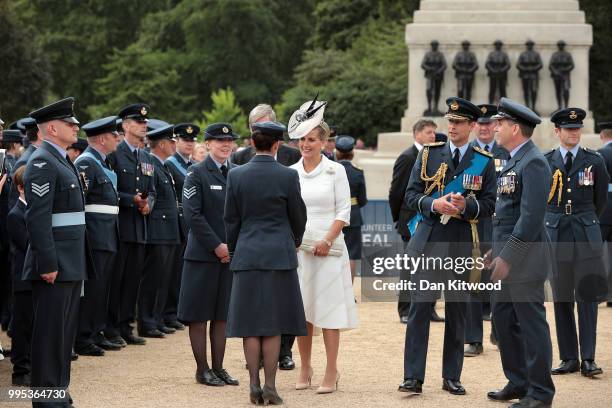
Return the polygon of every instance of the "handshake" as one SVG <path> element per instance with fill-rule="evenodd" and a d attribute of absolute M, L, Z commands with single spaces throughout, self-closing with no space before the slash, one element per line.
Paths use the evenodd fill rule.
<path fill-rule="evenodd" d="M 139 193 L 134 196 L 133 201 L 136 205 L 139 211 L 142 215 L 148 215 L 150 212 L 150 208 L 148 204 L 147 198 L 148 194 L 146 192 L 144 193 Z"/>
<path fill-rule="evenodd" d="M 439 198 L 433 200 L 433 210 L 437 213 L 449 216 L 453 216 L 462 213 L 465 209 L 466 204 L 466 200 L 464 196 L 460 194 L 451 192 Z"/>

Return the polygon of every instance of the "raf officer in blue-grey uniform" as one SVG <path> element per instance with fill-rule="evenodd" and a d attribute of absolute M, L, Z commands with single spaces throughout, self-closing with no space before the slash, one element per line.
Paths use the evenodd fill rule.
<path fill-rule="evenodd" d="M 345 167 L 346 172 L 349 183 L 351 195 L 351 208 L 350 225 L 343 228 L 343 233 L 349 254 L 352 281 L 354 280 L 356 267 L 356 261 L 361 259 L 362 246 L 361 233 L 362 219 L 361 210 L 367 203 L 366 188 L 364 174 L 363 170 L 353 165 L 351 161 L 354 156 L 355 139 L 350 136 L 340 136 L 336 138 L 335 148 L 336 152 L 335 156 L 336 160 Z"/>
<path fill-rule="evenodd" d="M 481 109 L 463 98 L 452 97 L 447 99 L 448 141 L 428 144 L 422 149 L 412 170 L 405 197 L 408 208 L 415 211 L 420 220 L 407 246 L 408 255 L 425 259 L 474 258 L 474 248 L 478 246 L 476 225 L 479 220 L 492 215 L 495 195 L 495 171 L 492 156 L 487 152 L 469 143 L 469 136 L 481 114 Z M 433 262 L 434 266 L 418 268 L 410 279 L 416 286 L 411 295 L 411 304 L 408 316 L 404 356 L 404 381 L 399 387 L 400 392 L 421 393 L 424 379 L 430 326 L 431 302 L 440 297 L 440 291 L 421 287 L 422 282 L 435 282 L 447 285 L 449 281 L 462 281 L 480 279 L 479 269 L 444 269 Z M 442 389 L 454 395 L 463 395 L 467 392 L 460 381 L 464 355 L 466 292 L 445 287 L 445 327 L 442 378 Z"/>
<path fill-rule="evenodd" d="M 175 151 L 175 140 L 172 125 L 166 125 L 150 132 L 147 135 L 151 149 L 150 157 L 154 167 L 153 179 L 156 193 L 155 205 L 147 219 L 147 227 L 148 231 L 144 272 L 142 277 L 138 302 L 138 333 L 144 337 L 163 338 L 167 334 L 173 334 L 176 330 L 165 325 L 163 314 L 168 296 L 168 287 L 176 259 L 175 254 L 181 239 L 179 220 L 178 204 L 172 176 L 164 163 Z"/>
<path fill-rule="evenodd" d="M 229 123 L 214 123 L 205 128 L 204 135 L 209 151 L 207 158 L 191 167 L 185 182 L 183 193 L 185 219 L 190 228 L 185 254 L 179 305 L 179 318 L 189 325 L 189 334 L 191 345 L 197 366 L 195 378 L 197 382 L 210 386 L 238 385 L 238 381 L 231 377 L 223 367 L 226 344 L 226 323 L 233 276 L 229 268 L 229 255 L 223 217 L 226 198 L 226 183 L 228 172 L 237 166 L 229 161 L 233 143 L 238 138 Z M 208 363 L 206 338 L 210 337 L 212 370 Z M 210 320 L 210 335 L 207 337 L 207 324 Z"/>
<path fill-rule="evenodd" d="M 600 218 L 600 226 L 603 240 L 605 241 L 605 246 L 608 257 L 608 262 L 606 266 L 608 270 L 608 281 L 607 285 L 608 289 L 608 299 L 607 306 L 612 308 L 612 271 L 609 266 L 611 257 L 610 242 L 612 242 L 612 182 L 608 187 L 608 198 L 606 208 Z M 600 139 L 604 145 L 598 151 L 604 159 L 608 173 L 612 177 L 612 122 L 599 122 Z"/>
<path fill-rule="evenodd" d="M 75 162 L 78 170 L 85 180 L 85 215 L 88 239 L 91 246 L 95 269 L 95 278 L 85 282 L 84 295 L 81 299 L 79 324 L 75 346 L 75 352 L 82 355 L 97 356 L 104 356 L 104 350 L 119 350 L 121 346 L 107 340 L 103 335 L 107 317 L 110 278 L 113 270 L 119 243 L 118 230 L 118 216 L 119 212 L 116 175 L 109 166 L 108 155 L 115 151 L 119 142 L 115 123 L 117 116 L 110 116 L 86 124 L 82 128 L 86 134 L 89 145 Z"/>
<path fill-rule="evenodd" d="M 196 143 L 198 135 L 200 131 L 200 127 L 191 123 L 182 123 L 174 126 L 174 133 L 176 137 L 176 152 L 166 160 L 166 165 L 174 180 L 175 184 L 175 189 L 179 205 L 179 217 L 182 234 L 182 239 L 179 248 L 176 252 L 176 258 L 169 286 L 169 290 L 168 299 L 164 313 L 164 320 L 167 326 L 179 330 L 184 330 L 184 325 L 177 320 L 177 310 L 183 264 L 182 260 L 188 234 L 188 227 L 184 217 L 182 204 L 183 196 L 182 192 L 188 168 L 193 164 L 190 158 Z"/>
<path fill-rule="evenodd" d="M 117 175 L 117 187 L 119 198 L 119 251 L 111 279 L 111 286 L 109 300 L 109 311 L 105 335 L 110 341 L 122 345 L 129 344 L 144 345 L 146 340 L 133 334 L 133 328 L 130 324 L 134 321 L 139 285 L 145 262 L 145 247 L 148 235 L 146 218 L 153 208 L 155 199 L 154 168 L 150 155 L 144 150 L 148 116 L 150 108 L 147 104 L 137 103 L 126 106 L 120 110 L 119 115 L 125 138 L 118 146 L 116 151 L 109 155 L 109 163 Z"/>
<path fill-rule="evenodd" d="M 554 112 L 551 119 L 555 126 L 554 132 L 560 141 L 560 146 L 545 154 L 553 174 L 553 178 L 546 216 L 546 228 L 555 248 L 556 273 L 553 280 L 555 319 L 561 364 L 552 370 L 553 375 L 567 374 L 580 370 L 582 375 L 590 377 L 603 373 L 595 362 L 595 354 L 598 302 L 606 299 L 606 276 L 603 261 L 603 242 L 598 218 L 604 211 L 607 200 L 609 178 L 603 157 L 595 151 L 580 146 L 581 130 L 586 113 L 583 109 L 571 107 Z M 577 303 L 579 331 L 579 339 L 576 332 L 576 324 L 573 303 Z M 580 349 L 580 366 L 578 356 L 578 344 Z"/>
<path fill-rule="evenodd" d="M 66 149 L 76 141 L 79 125 L 73 113 L 74 99 L 70 97 L 39 109 L 29 114 L 36 122 L 45 140 L 31 156 L 24 173 L 25 196 L 27 204 L 25 219 L 30 240 L 23 271 L 23 279 L 31 281 L 34 312 L 31 351 L 31 387 L 57 387 L 65 389 L 69 386 L 70 376 L 71 352 L 77 329 L 79 302 L 83 282 L 92 272 L 93 267 L 87 243 L 84 208 L 85 204 L 80 176 L 74 165 L 67 156 Z M 33 406 L 70 406 L 66 400 L 42 403 L 33 402 Z"/>
<path fill-rule="evenodd" d="M 493 216 L 493 250 L 486 254 L 487 265 L 491 271 L 491 282 L 501 281 L 501 290 L 493 292 L 492 301 L 493 306 L 492 317 L 495 326 L 503 370 L 508 382 L 503 389 L 488 392 L 488 398 L 499 401 L 521 399 L 511 407 L 547 407 L 551 405 L 555 391 L 551 376 L 552 348 L 544 304 L 544 283 L 552 268 L 552 249 L 544 224 L 547 198 L 551 180 L 551 171 L 546 159 L 530 138 L 541 119 L 529 108 L 503 97 L 498 106 L 498 114 L 493 117 L 497 122 L 496 130 L 498 143 L 510 152 L 510 158 L 499 174 L 495 212 Z"/>
<path fill-rule="evenodd" d="M 466 310 L 466 329 L 465 340 L 466 346 L 464 352 L 465 357 L 472 357 L 480 355 L 483 351 L 483 319 L 490 320 L 490 309 L 486 310 L 490 305 L 490 294 L 486 291 L 481 291 L 476 296 L 472 296 Z M 475 131 L 476 137 L 472 142 L 472 146 L 477 146 L 493 155 L 496 174 L 504 167 L 509 157 L 508 152 L 496 143 L 494 137 L 496 122 L 491 117 L 497 113 L 497 106 L 490 104 L 478 105 L 483 115 L 478 119 Z M 481 252 L 485 253 L 491 248 L 492 236 L 492 220 L 489 216 L 478 221 L 478 230 Z M 492 323 L 490 338 L 492 343 L 496 343 L 494 327 Z M 484 280 L 488 281 L 489 271 L 483 271 Z"/>
<path fill-rule="evenodd" d="M 42 144 L 43 140 L 41 133 L 37 126 L 36 121 L 30 117 L 19 119 L 18 123 L 24 128 L 26 134 L 26 138 L 29 143 L 27 147 L 16 161 L 12 168 L 13 175 L 18 168 L 27 164 L 33 152 Z M 9 210 L 13 207 L 17 201 L 19 194 L 13 184 L 11 183 L 8 201 Z"/>

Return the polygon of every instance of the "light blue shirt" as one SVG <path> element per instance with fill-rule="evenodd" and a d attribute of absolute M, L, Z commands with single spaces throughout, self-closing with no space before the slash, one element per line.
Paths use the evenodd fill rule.
<path fill-rule="evenodd" d="M 66 150 L 62 148 L 56 144 L 48 140 L 44 140 L 44 141 L 52 146 L 58 151 L 61 156 L 61 157 L 66 158 L 67 154 Z"/>
<path fill-rule="evenodd" d="M 453 157 L 456 149 L 459 149 L 460 155 L 460 162 L 462 158 L 463 158 L 469 147 L 469 143 L 467 143 L 460 147 L 456 147 L 449 139 L 449 144 L 451 153 L 451 157 Z"/>
<path fill-rule="evenodd" d="M 220 170 L 221 166 L 224 165 L 227 167 L 228 167 L 228 163 L 227 159 L 224 163 L 220 163 L 215 160 L 212 156 L 211 154 L 211 158 L 216 165 L 219 170 Z"/>
<path fill-rule="evenodd" d="M 163 167 L 164 164 L 164 160 L 163 160 L 158 156 L 155 154 L 151 152 L 150 155 L 158 160 Z"/>
<path fill-rule="evenodd" d="M 91 148 L 93 149 L 101 156 L 102 162 L 105 162 L 106 158 L 106 155 L 98 150 L 94 146 L 90 145 Z"/>
<path fill-rule="evenodd" d="M 529 139 L 522 143 L 510 152 L 510 157 L 512 158 L 520 149 L 522 147 L 529 141 Z"/>
<path fill-rule="evenodd" d="M 133 146 L 128 142 L 127 141 L 126 139 L 125 141 L 126 143 L 132 153 L 133 153 L 138 150 L 138 148 Z"/>
<path fill-rule="evenodd" d="M 564 164 L 566 160 L 566 156 L 568 151 L 572 153 L 573 160 L 574 159 L 575 159 L 579 150 L 579 145 L 575 145 L 571 150 L 567 150 L 565 147 L 561 146 L 560 147 L 560 152 L 562 156 L 563 160 Z"/>
<path fill-rule="evenodd" d="M 477 138 L 477 142 L 478 144 L 481 148 L 487 150 L 487 149 L 485 149 L 485 146 L 488 146 L 488 149 L 489 152 L 492 152 L 495 141 L 489 142 L 491 143 L 486 144 L 482 142 L 478 139 Z"/>

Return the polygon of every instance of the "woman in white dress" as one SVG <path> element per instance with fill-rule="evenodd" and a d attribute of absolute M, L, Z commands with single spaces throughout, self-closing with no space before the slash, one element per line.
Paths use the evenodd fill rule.
<path fill-rule="evenodd" d="M 329 135 L 329 127 L 323 120 L 323 113 L 326 102 L 317 102 L 315 97 L 315 101 L 309 101 L 293 114 L 289 124 L 289 136 L 293 139 L 299 139 L 299 147 L 303 158 L 291 167 L 297 170 L 300 178 L 301 193 L 307 209 L 306 233 L 298 254 L 298 273 L 309 335 L 297 338 L 301 361 L 301 369 L 295 389 L 310 389 L 313 372 L 311 364 L 312 338 L 315 328 L 322 328 L 327 358 L 327 363 L 325 373 L 317 393 L 330 393 L 336 390 L 339 377 L 337 366 L 337 359 L 339 347 L 340 331 L 357 327 L 358 323 L 357 312 L 353 291 L 348 253 L 342 234 L 342 228 L 349 225 L 351 208 L 349 183 L 343 166 L 326 158 L 321 153 Z"/>

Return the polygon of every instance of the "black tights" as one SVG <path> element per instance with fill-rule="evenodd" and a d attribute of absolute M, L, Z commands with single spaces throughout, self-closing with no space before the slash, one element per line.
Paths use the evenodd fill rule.
<path fill-rule="evenodd" d="M 250 383 L 252 385 L 260 386 L 259 369 L 260 356 L 263 355 L 265 383 L 269 388 L 275 389 L 275 379 L 280 351 L 281 337 L 279 334 L 278 336 L 256 337 L 245 337 L 243 340 L 243 345 L 246 361 L 249 369 Z"/>
<path fill-rule="evenodd" d="M 197 365 L 197 371 L 200 373 L 210 368 L 207 361 L 207 353 L 206 334 L 207 322 L 193 322 L 189 324 L 189 336 L 192 349 Z M 210 321 L 210 337 L 212 360 L 212 369 L 219 370 L 223 368 L 223 362 L 226 345 L 226 321 Z"/>

